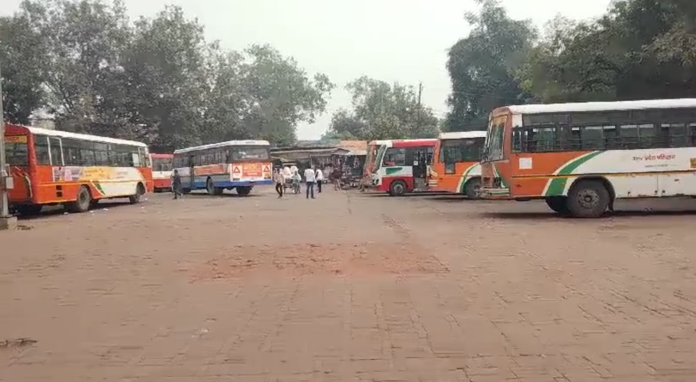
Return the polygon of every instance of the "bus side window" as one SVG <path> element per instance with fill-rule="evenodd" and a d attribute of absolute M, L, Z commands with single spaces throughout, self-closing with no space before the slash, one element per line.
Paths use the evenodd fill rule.
<path fill-rule="evenodd" d="M 570 150 L 573 151 L 580 151 L 582 148 L 582 146 L 581 131 L 579 127 L 571 127 L 569 136 L 568 141 L 568 145 Z"/>
<path fill-rule="evenodd" d="M 48 136 L 38 135 L 34 135 L 34 143 L 37 165 L 51 165 L 50 151 L 48 144 Z"/>
<path fill-rule="evenodd" d="M 515 127 L 513 130 L 513 137 L 512 146 L 513 152 L 517 152 L 515 153 L 521 152 L 522 133 L 519 127 Z"/>
<path fill-rule="evenodd" d="M 49 141 L 51 165 L 56 166 L 64 166 L 64 161 L 62 149 L 62 142 L 61 138 L 57 137 L 48 137 Z"/>

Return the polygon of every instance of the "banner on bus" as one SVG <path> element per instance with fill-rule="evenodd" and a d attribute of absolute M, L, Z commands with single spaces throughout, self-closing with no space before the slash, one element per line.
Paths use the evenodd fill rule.
<path fill-rule="evenodd" d="M 19 135 L 21 136 L 5 136 L 4 141 L 8 144 L 26 144 L 28 141 L 27 136 L 23 135 Z"/>

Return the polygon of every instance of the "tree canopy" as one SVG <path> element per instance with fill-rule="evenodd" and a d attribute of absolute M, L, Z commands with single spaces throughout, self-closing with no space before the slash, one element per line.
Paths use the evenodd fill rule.
<path fill-rule="evenodd" d="M 341 109 L 334 113 L 330 127 L 325 137 L 366 140 L 383 139 L 418 138 L 430 138 L 437 137 L 439 121 L 434 115 L 432 109 L 423 106 L 419 101 L 419 96 L 415 87 L 402 85 L 398 83 L 393 84 L 363 76 L 347 84 L 346 88 L 352 95 L 352 110 Z"/>
<path fill-rule="evenodd" d="M 514 104 L 627 100 L 696 97 L 696 2 L 688 0 L 615 0 L 605 15 L 596 20 L 585 22 L 573 22 L 560 16 L 548 23 L 542 34 L 533 28 L 528 20 L 512 20 L 497 0 L 479 0 L 480 9 L 479 13 L 466 15 L 466 20 L 472 27 L 471 33 L 453 45 L 449 52 L 447 66 L 452 81 L 452 92 L 448 101 L 452 109 L 446 118 L 445 129 L 452 131 L 470 130 L 484 128 L 488 115 L 494 108 Z"/>
<path fill-rule="evenodd" d="M 25 0 L 14 15 L 0 19 L 4 118 L 11 122 L 28 124 L 31 114 L 41 109 L 54 116 L 57 129 L 141 140 L 153 146 L 153 150 L 165 150 L 229 139 L 265 139 L 281 144 L 295 141 L 295 128 L 301 121 L 311 122 L 326 109 L 327 98 L 334 86 L 325 74 L 308 75 L 297 62 L 267 45 L 254 45 L 241 52 L 226 51 L 216 42 L 206 41 L 203 27 L 194 19 L 187 18 L 180 7 L 168 6 L 152 18 L 129 19 L 121 1 L 83 0 Z"/>

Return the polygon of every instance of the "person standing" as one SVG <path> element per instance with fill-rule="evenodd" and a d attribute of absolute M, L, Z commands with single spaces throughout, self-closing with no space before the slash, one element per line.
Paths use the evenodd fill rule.
<path fill-rule="evenodd" d="M 282 169 L 278 169 L 275 174 L 275 189 L 278 194 L 278 198 L 282 198 L 283 196 L 284 189 L 285 185 L 285 177 Z"/>
<path fill-rule="evenodd" d="M 336 191 L 340 191 L 341 189 L 341 182 L 342 174 L 339 168 L 338 167 L 334 167 L 333 171 L 331 172 L 332 182 L 334 186 L 334 190 Z"/>
<path fill-rule="evenodd" d="M 321 193 L 322 191 L 322 184 L 324 180 L 324 176 L 322 170 L 319 168 L 317 168 L 315 173 L 316 179 L 317 189 L 318 193 Z"/>
<path fill-rule="evenodd" d="M 173 169 L 172 182 L 172 190 L 174 194 L 174 199 L 178 199 L 181 197 L 182 193 L 182 185 L 181 178 L 177 169 Z"/>
<path fill-rule="evenodd" d="M 315 198 L 314 191 L 314 185 L 316 181 L 316 173 L 313 165 L 304 171 L 304 175 L 306 184 L 306 198 L 309 199 L 311 194 L 311 198 L 313 199 Z"/>

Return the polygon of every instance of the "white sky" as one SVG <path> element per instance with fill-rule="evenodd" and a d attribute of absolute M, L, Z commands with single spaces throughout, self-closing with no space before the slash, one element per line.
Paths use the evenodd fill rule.
<path fill-rule="evenodd" d="M 224 48 L 240 50 L 253 43 L 269 43 L 287 56 L 292 56 L 311 74 L 320 71 L 326 73 L 337 86 L 331 97 L 327 112 L 312 125 L 298 126 L 298 138 L 303 139 L 317 139 L 328 128 L 332 112 L 340 107 L 350 107 L 350 95 L 342 88 L 346 83 L 363 75 L 391 82 L 416 85 L 420 82 L 424 84 L 423 102 L 434 109 L 440 117 L 447 111 L 445 100 L 450 90 L 449 78 L 445 67 L 447 51 L 457 40 L 467 35 L 468 28 L 463 19 L 464 12 L 475 9 L 474 0 L 124 0 L 132 17 L 154 15 L 167 4 L 180 5 L 189 17 L 196 17 L 206 28 L 207 37 L 211 40 L 220 40 Z M 594 18 L 605 12 L 611 0 L 502 0 L 512 18 L 532 20 L 539 27 L 558 14 L 575 19 Z M 10 14 L 17 10 L 21 0 L 1 0 L 0 15 Z"/>

